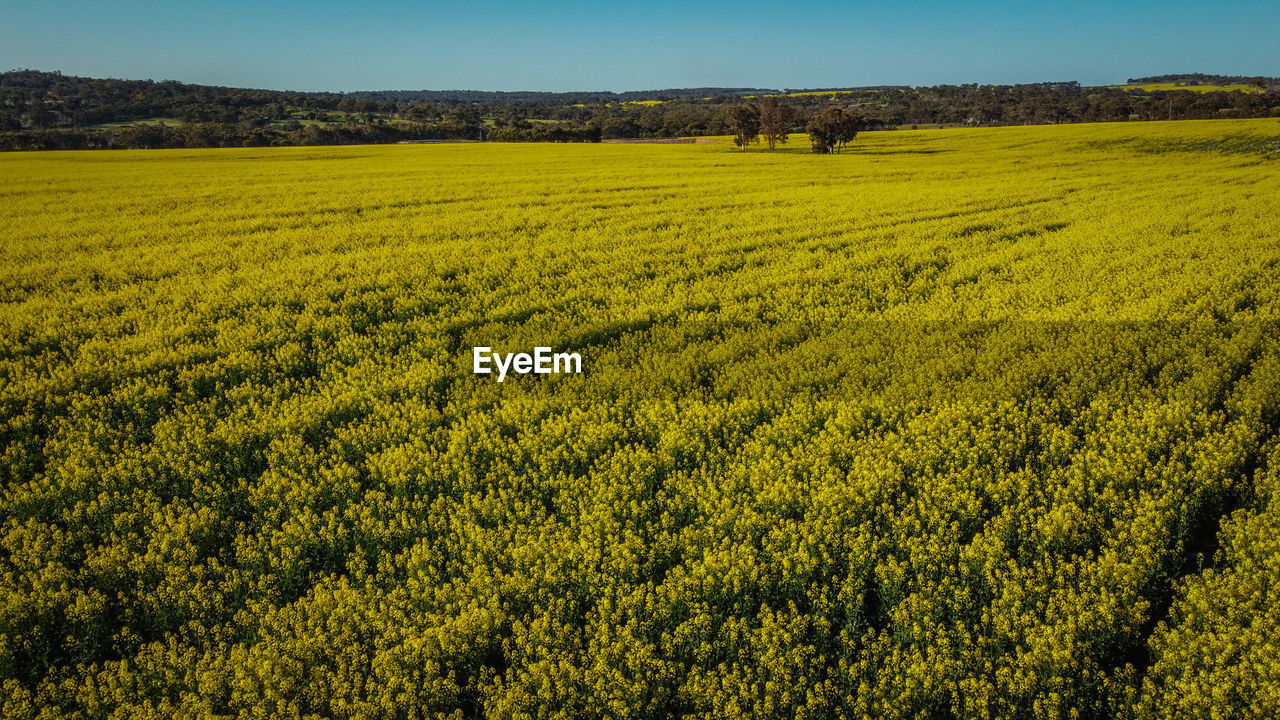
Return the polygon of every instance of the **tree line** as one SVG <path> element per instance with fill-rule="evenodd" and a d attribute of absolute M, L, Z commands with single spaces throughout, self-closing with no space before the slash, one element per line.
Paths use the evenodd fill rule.
<path fill-rule="evenodd" d="M 358 144 L 424 140 L 547 141 L 594 142 L 604 140 L 736 135 L 730 108 L 774 95 L 794 110 L 789 126 L 799 133 L 833 107 L 858 116 L 861 129 L 889 129 L 912 125 L 979 126 L 1232 117 L 1280 116 L 1280 93 L 1273 81 L 1262 77 L 1264 88 L 1248 92 L 1145 91 L 1133 88 L 1085 87 L 1073 82 L 1014 85 L 945 85 L 930 87 L 882 87 L 847 90 L 802 91 L 737 88 L 702 88 L 641 93 L 505 93 L 470 91 L 395 91 L 352 93 L 309 93 L 227 88 L 164 82 L 93 79 L 27 70 L 0 74 L 0 150 Z"/>

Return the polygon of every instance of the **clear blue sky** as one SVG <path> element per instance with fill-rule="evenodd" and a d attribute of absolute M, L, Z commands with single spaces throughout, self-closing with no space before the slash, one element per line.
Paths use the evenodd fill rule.
<path fill-rule="evenodd" d="M 180 81 L 257 88 L 334 91 L 388 89 L 573 90 L 631 90 L 703 86 L 790 88 L 887 84 L 998 83 L 1075 80 L 1088 84 L 1110 84 L 1133 76 L 1179 72 L 1280 75 L 1280 2 L 1097 2 L 852 2 L 513 2 L 482 0 L 476 3 L 211 0 L 191 3 L 84 0 L 0 1 L 0 71 L 27 68 L 91 76 Z"/>

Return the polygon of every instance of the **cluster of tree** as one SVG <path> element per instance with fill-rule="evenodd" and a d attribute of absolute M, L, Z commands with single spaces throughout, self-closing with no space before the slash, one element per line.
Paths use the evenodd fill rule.
<path fill-rule="evenodd" d="M 604 131 L 600 124 L 590 124 L 577 126 L 554 123 L 533 123 L 524 121 L 505 125 L 497 125 L 486 133 L 486 139 L 501 142 L 600 142 L 604 136 Z"/>
<path fill-rule="evenodd" d="M 755 104 L 742 103 L 728 106 L 725 111 L 725 117 L 738 147 L 744 151 L 750 143 L 757 142 L 762 136 L 771 152 L 778 144 L 787 142 L 789 134 L 796 131 L 796 121 L 800 117 L 795 108 L 772 96 L 760 97 Z M 855 137 L 862 126 L 862 121 L 857 115 L 834 105 L 811 115 L 806 124 L 801 125 L 808 134 L 815 153 L 838 153 Z"/>
<path fill-rule="evenodd" d="M 836 107 L 829 107 L 812 117 L 807 126 L 814 152 L 827 153 L 839 153 L 857 134 L 861 126 L 861 119 L 856 115 Z"/>
<path fill-rule="evenodd" d="M 783 97 L 796 114 L 781 121 L 800 131 L 830 106 L 840 107 L 860 116 L 863 129 L 894 128 L 906 125 L 999 125 L 1105 121 L 1231 117 L 1266 117 L 1280 114 L 1280 92 L 1146 92 L 1130 89 L 1080 87 L 1076 82 L 1004 86 L 975 85 L 792 92 L 763 90 L 707 88 L 636 93 L 496 93 L 472 91 L 405 91 L 336 94 L 245 90 L 168 82 L 100 80 L 20 70 L 0 77 L 0 149 L 322 144 L 437 139 L 594 141 L 598 139 L 651 138 L 734 134 L 726 109 L 770 95 Z M 194 127 L 187 131 L 119 127 L 142 124 Z"/>

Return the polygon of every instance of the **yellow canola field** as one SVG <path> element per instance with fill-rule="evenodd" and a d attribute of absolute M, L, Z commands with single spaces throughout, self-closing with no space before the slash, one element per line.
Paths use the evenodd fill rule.
<path fill-rule="evenodd" d="M 5 717 L 561 717 L 1052 718 L 1273 717 L 1280 713 L 1280 438 L 1280 125 L 1273 119 L 861 133 L 843 155 L 813 155 L 799 136 L 776 152 L 714 144 L 459 144 L 306 148 L 0 154 L 0 712 Z M 581 353 L 582 374 L 473 375 L 474 347 Z"/>
<path fill-rule="evenodd" d="M 1276 232 L 1276 121 L 1203 121 L 864 133 L 842 157 L 811 156 L 801 135 L 779 152 L 733 152 L 725 145 L 441 145 L 11 154 L 0 157 L 4 177 L 5 277 L 29 302 L 88 301 L 105 294 L 143 302 L 137 277 L 147 277 L 148 304 L 206 297 L 211 279 L 262 282 L 261 292 L 285 291 L 317 273 L 378 268 L 398 282 L 465 274 L 470 284 L 506 279 L 521 289 L 511 301 L 549 315 L 577 299 L 590 300 L 602 317 L 674 312 L 689 300 L 667 293 L 677 277 L 684 294 L 735 306 L 768 296 L 781 306 L 795 305 L 794 293 L 832 282 L 863 280 L 860 293 L 828 292 L 842 316 L 1132 319 L 1195 314 L 1248 269 L 1266 266 Z M 923 262 L 929 274 L 904 287 L 879 273 L 906 270 Z M 462 312 L 490 309 L 495 297 L 458 295 L 452 300 Z M 17 303 L 5 319 L 20 326 L 34 321 L 29 308 Z M 634 282 L 634 263 L 645 265 L 646 282 Z M 85 295 L 89 276 L 98 289 Z"/>
<path fill-rule="evenodd" d="M 787 94 L 788 97 L 824 96 L 829 95 L 833 101 L 838 95 L 853 94 L 859 92 L 855 90 L 837 90 L 833 91 L 829 90 L 827 91 L 812 91 L 792 92 Z"/>
<path fill-rule="evenodd" d="M 1110 87 L 1117 89 L 1130 90 L 1141 90 L 1149 92 L 1183 90 L 1200 93 L 1217 92 L 1228 92 L 1237 91 L 1249 93 L 1263 92 L 1263 89 L 1255 86 L 1243 84 L 1217 85 L 1186 85 L 1173 82 L 1166 83 L 1154 83 L 1131 85 L 1115 85 Z"/>

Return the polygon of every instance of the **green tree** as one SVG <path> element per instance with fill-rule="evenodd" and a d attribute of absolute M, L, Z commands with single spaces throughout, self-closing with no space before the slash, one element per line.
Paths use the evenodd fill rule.
<path fill-rule="evenodd" d="M 811 119 L 807 127 L 815 153 L 839 153 L 857 134 L 861 125 L 860 117 L 836 107 L 829 107 Z"/>
<path fill-rule="evenodd" d="M 745 152 L 748 143 L 756 141 L 761 129 L 761 118 L 757 107 L 745 104 L 735 104 L 727 107 L 725 111 L 725 117 L 730 129 L 735 135 L 735 143 Z"/>
<path fill-rule="evenodd" d="M 780 102 L 776 97 L 768 96 L 760 98 L 758 105 L 758 111 L 761 133 L 764 137 L 769 150 L 774 150 L 777 143 L 785 143 L 788 138 L 788 134 L 795 117 L 795 110 L 790 106 Z"/>

